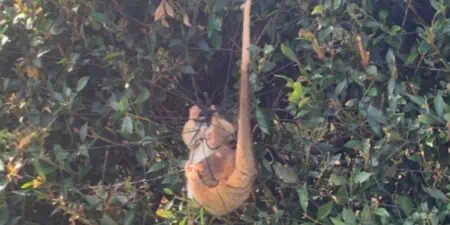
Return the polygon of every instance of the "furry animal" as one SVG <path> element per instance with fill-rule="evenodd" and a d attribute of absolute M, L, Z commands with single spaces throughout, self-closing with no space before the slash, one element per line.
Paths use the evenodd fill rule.
<path fill-rule="evenodd" d="M 200 117 L 201 111 L 199 107 L 195 105 L 190 108 L 189 113 L 189 118 L 184 127 L 182 133 L 183 140 L 190 150 L 189 159 L 185 165 L 185 173 L 187 180 L 187 184 L 188 196 L 195 200 L 197 206 L 202 206 L 211 214 L 217 216 L 221 216 L 229 213 L 240 207 L 248 198 L 251 192 L 257 173 L 252 147 L 252 140 L 250 122 L 249 77 L 249 68 L 250 56 L 249 52 L 250 38 L 250 12 L 251 0 L 244 2 L 241 68 L 241 77 L 239 99 L 239 105 L 236 150 L 231 149 L 226 143 L 232 136 L 234 129 L 231 123 L 222 118 L 217 112 L 213 113 L 210 124 L 206 121 L 207 117 Z M 215 106 L 211 106 L 209 110 L 216 111 Z"/>

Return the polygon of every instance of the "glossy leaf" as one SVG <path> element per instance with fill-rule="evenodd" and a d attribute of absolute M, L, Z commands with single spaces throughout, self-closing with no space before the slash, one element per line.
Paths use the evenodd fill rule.
<path fill-rule="evenodd" d="M 304 184 L 303 187 L 299 188 L 297 188 L 297 193 L 299 197 L 300 205 L 305 213 L 306 212 L 307 212 L 308 207 L 309 203 L 309 199 L 308 190 L 306 188 L 306 184 Z"/>
<path fill-rule="evenodd" d="M 77 83 L 77 87 L 76 88 L 77 92 L 78 92 L 84 89 L 90 79 L 90 77 L 86 76 L 85 76 L 81 78 L 80 79 Z"/>
<path fill-rule="evenodd" d="M 355 175 L 354 176 L 354 183 L 363 183 L 367 181 L 370 177 L 371 175 L 372 177 L 372 173 L 366 172 L 362 171 L 364 172 L 360 172 Z"/>
<path fill-rule="evenodd" d="M 334 206 L 333 200 L 328 202 L 320 206 L 317 213 L 317 219 L 320 220 L 328 216 L 331 212 Z"/>

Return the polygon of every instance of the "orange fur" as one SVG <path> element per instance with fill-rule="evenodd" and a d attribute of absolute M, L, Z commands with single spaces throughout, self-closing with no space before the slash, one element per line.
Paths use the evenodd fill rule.
<path fill-rule="evenodd" d="M 233 126 L 227 121 L 220 117 L 218 113 L 214 113 L 211 119 L 211 125 L 209 126 L 204 122 L 199 121 L 200 109 L 198 106 L 191 107 L 189 111 L 189 119 L 184 126 L 182 135 L 183 140 L 190 150 L 189 159 L 185 166 L 185 171 L 187 182 L 188 196 L 194 199 L 197 204 L 204 207 L 210 213 L 217 216 L 224 215 L 240 207 L 248 198 L 251 192 L 257 173 L 253 154 L 250 121 L 249 76 L 249 70 L 250 56 L 249 52 L 250 40 L 250 12 L 251 0 L 247 0 L 244 4 L 243 22 L 241 76 L 239 103 L 238 126 L 236 151 L 232 150 L 226 143 L 234 132 Z M 210 107 L 215 110 L 215 105 Z"/>

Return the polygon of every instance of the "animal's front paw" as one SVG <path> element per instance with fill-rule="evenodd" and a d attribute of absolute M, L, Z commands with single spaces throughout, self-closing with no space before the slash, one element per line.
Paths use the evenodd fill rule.
<path fill-rule="evenodd" d="M 217 111 L 217 107 L 215 105 L 211 105 L 209 108 L 209 110 L 213 111 L 213 112 Z"/>
<path fill-rule="evenodd" d="M 198 119 L 200 115 L 201 111 L 200 107 L 197 105 L 193 105 L 189 110 L 189 119 Z"/>

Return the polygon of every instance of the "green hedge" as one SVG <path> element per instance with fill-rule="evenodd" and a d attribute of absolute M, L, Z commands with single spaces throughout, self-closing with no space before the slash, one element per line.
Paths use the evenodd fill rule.
<path fill-rule="evenodd" d="M 186 119 L 188 105 L 218 103 L 222 114 L 235 119 L 240 50 L 241 15 L 240 0 L 179 1 L 171 0 L 0 0 L 0 171 L 0 225 L 31 224 L 188 224 L 190 218 L 201 224 L 355 224 L 449 224 L 449 126 L 450 33 L 449 2 L 441 0 L 406 1 L 384 0 L 257 0 L 252 7 L 252 120 L 259 174 L 252 197 L 242 208 L 222 218 L 213 218 L 204 211 L 191 206 L 184 189 L 183 163 L 188 152 L 180 138 L 181 127 Z"/>

